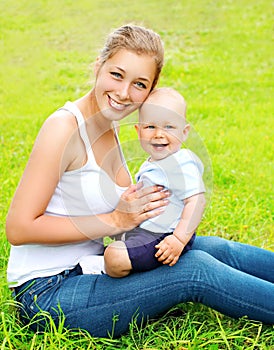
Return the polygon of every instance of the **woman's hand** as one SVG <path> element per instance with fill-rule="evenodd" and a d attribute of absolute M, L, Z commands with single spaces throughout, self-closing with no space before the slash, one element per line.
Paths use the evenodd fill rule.
<path fill-rule="evenodd" d="M 113 222 L 115 227 L 118 227 L 123 230 L 127 231 L 137 226 L 146 220 L 161 214 L 165 209 L 168 203 L 169 191 L 163 190 L 163 186 L 159 186 L 158 185 L 143 188 L 141 183 L 136 185 L 131 185 L 122 195 L 118 204 L 116 208 L 112 213 Z"/>

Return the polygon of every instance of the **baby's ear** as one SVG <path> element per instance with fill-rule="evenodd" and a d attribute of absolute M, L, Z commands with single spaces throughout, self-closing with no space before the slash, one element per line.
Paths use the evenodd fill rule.
<path fill-rule="evenodd" d="M 136 131 L 137 131 L 137 132 L 139 136 L 139 124 L 135 124 L 134 126 Z"/>
<path fill-rule="evenodd" d="M 191 127 L 190 124 L 186 124 L 183 130 L 183 141 L 186 141 L 187 138 Z"/>

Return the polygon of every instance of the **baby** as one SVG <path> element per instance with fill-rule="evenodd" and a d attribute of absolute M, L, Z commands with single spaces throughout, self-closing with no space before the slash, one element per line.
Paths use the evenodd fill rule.
<path fill-rule="evenodd" d="M 145 271 L 153 269 L 163 264 L 175 265 L 181 255 L 191 249 L 195 236 L 195 231 L 201 220 L 205 205 L 204 193 L 205 189 L 202 178 L 203 166 L 198 157 L 188 149 L 181 149 L 182 144 L 187 138 L 191 126 L 186 123 L 186 104 L 184 99 L 176 90 L 169 88 L 160 88 L 153 91 L 141 107 L 139 113 L 139 123 L 135 126 L 141 146 L 150 156 L 142 165 L 136 176 L 136 180 L 146 186 L 158 185 L 170 191 L 169 203 L 162 214 L 143 222 L 141 225 L 130 231 L 125 233 L 123 241 L 116 241 L 107 246 L 104 256 L 106 273 L 113 277 L 122 277 L 127 275 L 131 272 Z"/>

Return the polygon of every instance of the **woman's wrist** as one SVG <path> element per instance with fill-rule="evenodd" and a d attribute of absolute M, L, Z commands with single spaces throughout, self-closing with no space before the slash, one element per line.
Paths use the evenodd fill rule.
<path fill-rule="evenodd" d="M 109 225 L 111 232 L 109 235 L 110 236 L 117 235 L 122 233 L 128 230 L 122 225 L 121 215 L 115 210 L 114 211 L 108 214 L 105 215 L 107 215 L 106 220 L 108 225 Z"/>

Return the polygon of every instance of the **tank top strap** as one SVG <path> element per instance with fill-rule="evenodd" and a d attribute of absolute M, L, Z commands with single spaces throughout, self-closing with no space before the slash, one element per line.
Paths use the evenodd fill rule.
<path fill-rule="evenodd" d="M 65 104 L 61 109 L 66 110 L 73 114 L 76 118 L 80 135 L 84 143 L 86 150 L 87 154 L 89 154 L 89 152 L 91 149 L 91 147 L 87 132 L 86 127 L 85 120 L 81 112 L 77 106 L 72 102 L 69 101 L 65 103 Z"/>
<path fill-rule="evenodd" d="M 132 177 L 130 172 L 126 161 L 123 153 L 121 147 L 118 131 L 119 126 L 115 121 L 113 124 L 114 134 L 118 147 L 119 152 L 121 160 L 122 160 L 123 165 L 128 173 L 131 180 L 132 182 Z"/>

